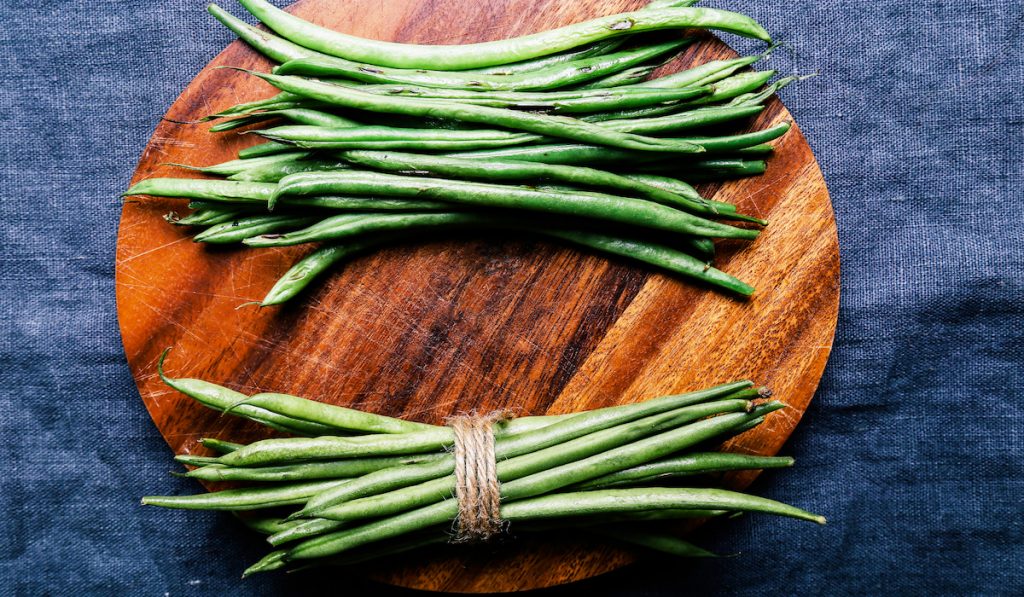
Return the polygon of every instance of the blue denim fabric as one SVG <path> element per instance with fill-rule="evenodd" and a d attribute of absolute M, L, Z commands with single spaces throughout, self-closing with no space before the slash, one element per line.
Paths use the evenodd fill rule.
<path fill-rule="evenodd" d="M 742 557 L 700 562 L 648 561 L 599 579 L 541 593 L 553 595 L 801 594 L 1024 594 L 1024 452 L 1022 280 L 1024 249 L 1019 221 L 1024 202 L 1023 2 L 1007 1 L 794 0 L 782 3 L 719 0 L 708 5 L 749 12 L 786 44 L 770 61 L 780 71 L 821 74 L 782 92 L 820 160 L 835 204 L 842 252 L 843 296 L 835 348 L 820 390 L 803 423 L 783 452 L 797 456 L 797 468 L 762 476 L 754 490 L 830 516 L 827 528 L 763 516 L 747 516 L 716 529 L 702 543 L 722 553 L 742 552 Z M 119 200 L 145 143 L 161 115 L 194 74 L 234 37 L 205 15 L 201 1 L 79 0 L 2 1 L 0 36 L 0 327 L 0 594 L 260 595 L 323 592 L 406 594 L 335 574 L 261 577 L 240 581 L 237 572 L 264 551 L 227 516 L 140 508 L 137 497 L 155 490 L 189 493 L 190 482 L 166 478 L 171 454 L 140 403 L 123 355 L 115 314 L 113 268 Z"/>

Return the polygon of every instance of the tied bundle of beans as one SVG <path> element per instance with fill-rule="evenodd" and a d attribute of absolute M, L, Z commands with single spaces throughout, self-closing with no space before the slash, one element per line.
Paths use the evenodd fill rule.
<path fill-rule="evenodd" d="M 183 476 L 209 481 L 245 482 L 251 485 L 199 495 L 145 497 L 142 503 L 175 508 L 246 512 L 242 519 L 277 548 L 247 570 L 246 574 L 294 566 L 355 563 L 436 543 L 478 541 L 524 533 L 570 528 L 682 556 L 713 555 L 648 522 L 759 512 L 824 523 L 824 518 L 789 505 L 751 495 L 707 486 L 706 479 L 689 488 L 680 482 L 706 473 L 792 466 L 792 458 L 751 456 L 712 451 L 713 444 L 759 425 L 768 414 L 784 406 L 746 380 L 697 391 L 567 415 L 511 417 L 504 413 L 457 417 L 445 427 L 407 421 L 280 394 L 265 393 L 248 396 L 202 380 L 167 378 L 161 357 L 160 374 L 165 383 L 210 408 L 246 418 L 296 436 L 263 440 L 244 445 L 211 438 L 201 442 L 219 456 L 180 456 L 175 460 L 196 467 Z"/>
<path fill-rule="evenodd" d="M 432 232 L 495 230 L 541 236 L 606 254 L 628 258 L 747 297 L 755 288 L 713 266 L 716 239 L 754 240 L 765 220 L 738 212 L 735 205 L 705 198 L 690 184 L 761 174 L 774 141 L 789 130 L 788 122 L 753 132 L 737 132 L 777 90 L 796 79 L 748 69 L 766 54 L 710 61 L 670 75 L 648 80 L 650 73 L 693 41 L 678 32 L 709 29 L 770 41 L 764 29 L 748 17 L 728 11 L 693 7 L 692 1 L 653 1 L 642 9 L 512 39 L 465 45 L 425 46 L 374 41 L 327 30 L 279 10 L 263 0 L 239 0 L 270 32 L 255 28 L 213 4 L 208 11 L 243 40 L 279 65 L 270 73 L 250 73 L 280 90 L 270 98 L 229 107 L 209 117 L 214 132 L 241 129 L 266 141 L 238 152 L 238 159 L 213 165 L 184 167 L 224 179 L 155 178 L 141 181 L 125 194 L 189 198 L 194 211 L 184 217 L 168 216 L 173 223 L 204 228 L 194 240 L 207 243 L 243 243 L 253 248 L 320 242 L 320 246 L 287 271 L 259 304 L 276 305 L 295 297 L 325 270 L 358 252 Z"/>

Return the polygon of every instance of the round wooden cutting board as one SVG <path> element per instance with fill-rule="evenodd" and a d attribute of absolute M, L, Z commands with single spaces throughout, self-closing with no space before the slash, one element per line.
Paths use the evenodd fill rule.
<path fill-rule="evenodd" d="M 437 424 L 456 412 L 510 407 L 524 414 L 560 413 L 631 402 L 744 378 L 769 386 L 790 407 L 771 415 L 764 425 L 728 443 L 730 451 L 775 455 L 795 427 L 813 395 L 833 342 L 839 298 L 839 260 L 834 215 L 822 176 L 802 133 L 795 127 L 778 142 L 766 175 L 702 188 L 705 195 L 739 204 L 741 209 L 772 222 L 753 244 L 722 243 L 716 265 L 758 288 L 752 300 L 740 300 L 630 262 L 535 239 L 483 235 L 397 246 L 358 257 L 338 268 L 292 305 L 261 310 L 238 305 L 259 299 L 308 247 L 273 249 L 216 248 L 193 243 L 189 231 L 163 221 L 164 213 L 187 210 L 181 200 L 146 198 L 125 204 L 119 230 L 116 270 L 117 304 L 126 355 L 148 411 L 175 453 L 206 453 L 196 440 L 209 436 L 244 442 L 264 437 L 259 426 L 205 409 L 162 385 L 156 375 L 157 355 L 169 346 L 168 371 L 174 377 L 199 377 L 249 393 L 276 391 Z M 391 2 L 307 0 L 291 7 L 300 16 L 342 31 L 372 38 L 424 43 L 462 43 L 514 36 L 639 7 L 641 0 L 432 0 Z M 376 579 L 408 587 L 465 592 L 521 590 L 563 583 L 611 571 L 638 556 L 617 546 L 558 537 L 466 549 L 440 549 L 363 568 Z M 232 159 L 239 148 L 259 142 L 253 135 L 209 134 L 207 125 L 179 125 L 239 102 L 269 97 L 276 90 L 243 73 L 213 67 L 227 65 L 267 70 L 271 64 L 240 42 L 234 42 L 202 71 L 174 103 L 150 140 L 133 178 L 194 175 L 163 163 L 211 164 Z M 710 59 L 735 56 L 724 44 L 709 36 L 667 67 L 673 70 Z M 752 127 L 764 127 L 791 117 L 774 98 Z M 250 563 L 226 558 L 224 574 L 236 574 Z M 728 478 L 734 488 L 749 484 L 753 473 Z"/>

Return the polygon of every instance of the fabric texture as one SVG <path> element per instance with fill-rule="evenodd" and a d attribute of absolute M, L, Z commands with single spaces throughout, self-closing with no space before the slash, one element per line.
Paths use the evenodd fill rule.
<path fill-rule="evenodd" d="M 753 490 L 829 516 L 826 528 L 763 516 L 745 516 L 700 539 L 703 546 L 740 558 L 687 562 L 654 559 L 587 582 L 540 592 L 547 595 L 809 594 L 1024 595 L 1024 417 L 1021 366 L 1024 359 L 1024 244 L 1016 222 L 1024 203 L 1022 65 L 1024 5 L 1020 0 L 923 1 L 798 0 L 782 3 L 718 0 L 707 4 L 749 13 L 784 42 L 769 64 L 783 72 L 820 73 L 781 94 L 814 148 L 830 189 L 840 229 L 843 295 L 834 350 L 817 397 L 784 451 L 798 458 L 796 468 L 762 476 Z M 267 575 L 241 581 L 235 573 L 265 551 L 225 515 L 140 508 L 137 498 L 156 489 L 187 494 L 191 482 L 167 478 L 171 455 L 140 402 L 121 348 L 114 301 L 114 254 L 121 193 L 157 121 L 194 74 L 234 37 L 205 14 L 200 1 L 80 0 L 2 1 L 0 37 L 0 179 L 0 327 L 0 594 L 270 595 L 344 589 L 348 594 L 407 594 L 346 575 Z M 727 36 L 740 49 L 755 47 Z"/>

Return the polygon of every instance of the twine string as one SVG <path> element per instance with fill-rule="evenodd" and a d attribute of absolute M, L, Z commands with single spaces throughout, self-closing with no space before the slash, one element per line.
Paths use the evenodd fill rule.
<path fill-rule="evenodd" d="M 459 512 L 456 521 L 456 535 L 452 541 L 460 543 L 487 541 L 502 531 L 503 523 L 500 514 L 500 486 L 497 475 L 494 442 L 493 424 L 508 417 L 504 411 L 496 411 L 485 415 L 468 414 L 452 417 L 447 424 L 453 429 L 455 439 L 454 448 L 456 486 L 456 496 L 459 506 Z"/>

